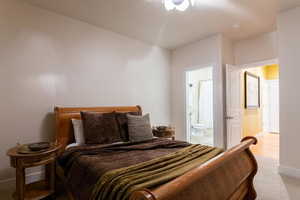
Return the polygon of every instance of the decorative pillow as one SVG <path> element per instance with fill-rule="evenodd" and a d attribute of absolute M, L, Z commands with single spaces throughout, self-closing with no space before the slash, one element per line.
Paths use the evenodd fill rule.
<path fill-rule="evenodd" d="M 127 114 L 134 115 L 141 115 L 141 113 L 139 112 L 135 112 L 119 113 L 117 111 L 116 116 L 119 127 L 121 139 L 124 141 L 129 141 L 128 126 L 128 121 Z"/>
<path fill-rule="evenodd" d="M 127 114 L 128 122 L 128 126 L 129 140 L 132 141 L 141 141 L 151 139 L 153 138 L 153 135 L 150 122 L 150 116 L 151 115 L 147 114 L 143 116 L 138 116 Z"/>
<path fill-rule="evenodd" d="M 110 144 L 112 143 L 121 141 L 118 124 L 116 120 L 116 116 L 115 112 L 111 113 L 107 113 L 85 112 L 81 112 L 81 116 L 83 121 L 83 126 L 86 143 L 87 144 Z"/>
<path fill-rule="evenodd" d="M 82 120 L 76 119 L 71 119 L 73 127 L 75 140 L 75 143 L 80 145 L 81 144 L 85 144 L 85 140 L 83 128 Z"/>

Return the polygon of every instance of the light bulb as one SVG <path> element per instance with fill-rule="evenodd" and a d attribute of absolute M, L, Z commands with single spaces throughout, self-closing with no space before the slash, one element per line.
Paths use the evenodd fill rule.
<path fill-rule="evenodd" d="M 190 5 L 193 6 L 194 6 L 195 2 L 195 0 L 163 0 L 164 6 L 165 4 L 165 9 L 168 11 L 175 9 L 179 11 L 185 11 Z"/>
<path fill-rule="evenodd" d="M 167 11 L 173 10 L 175 7 L 175 6 L 172 1 L 173 0 L 164 0 L 164 4 Z"/>
<path fill-rule="evenodd" d="M 176 6 L 176 9 L 180 11 L 185 11 L 189 6 L 190 5 L 189 0 L 184 0 L 180 5 Z"/>
<path fill-rule="evenodd" d="M 173 4 L 177 6 L 178 6 L 184 2 L 186 0 L 172 0 Z"/>

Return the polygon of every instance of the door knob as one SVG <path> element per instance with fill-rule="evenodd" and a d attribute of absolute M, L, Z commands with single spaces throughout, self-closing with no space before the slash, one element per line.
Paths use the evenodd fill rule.
<path fill-rule="evenodd" d="M 229 120 L 233 119 L 235 118 L 231 116 L 227 116 L 226 119 Z"/>

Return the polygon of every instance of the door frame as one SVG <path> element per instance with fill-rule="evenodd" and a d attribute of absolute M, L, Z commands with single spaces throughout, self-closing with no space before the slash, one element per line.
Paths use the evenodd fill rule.
<path fill-rule="evenodd" d="M 273 129 L 271 129 L 269 125 L 270 125 L 270 121 L 267 121 L 266 125 L 263 117 L 263 130 L 266 130 L 266 132 L 271 133 L 280 133 L 280 128 L 279 119 L 278 122 L 275 126 L 277 127 Z M 280 83 L 279 79 L 274 79 L 276 80 L 267 80 L 267 85 L 272 88 L 268 88 L 268 91 L 265 92 L 270 92 L 270 89 L 276 87 L 278 92 L 278 102 L 279 100 L 279 93 L 280 87 L 279 89 Z M 262 112 L 263 116 L 265 114 L 268 116 L 270 116 L 270 106 L 269 109 L 266 110 L 269 112 L 264 112 L 264 109 Z M 277 112 L 279 118 L 279 106 L 276 108 L 278 108 Z M 271 105 L 270 103 L 268 106 Z M 265 108 L 264 106 L 263 108 Z"/>
<path fill-rule="evenodd" d="M 184 69 L 184 95 L 185 93 L 184 100 L 184 125 L 186 132 L 186 140 L 187 142 L 191 142 L 190 138 L 190 130 L 188 126 L 188 112 L 187 108 L 188 98 L 187 88 L 188 76 L 187 77 L 189 71 L 194 71 L 205 68 L 212 67 L 213 73 L 212 78 L 213 76 L 213 120 L 214 118 L 213 127 L 213 140 L 214 146 L 216 143 L 216 132 L 215 130 L 218 125 L 216 122 L 216 116 L 218 113 L 216 112 L 218 112 L 215 106 L 216 100 L 218 96 L 216 89 L 217 84 L 216 81 L 216 68 L 217 64 L 213 63 L 208 63 L 210 64 L 196 65 L 198 66 L 188 67 Z"/>
<path fill-rule="evenodd" d="M 243 69 L 248 68 L 253 68 L 262 66 L 275 64 L 279 64 L 279 59 L 272 59 L 268 60 L 264 60 L 251 63 L 248 64 L 236 65 L 239 66 Z"/>
<path fill-rule="evenodd" d="M 279 59 L 275 58 L 277 59 L 264 60 L 251 63 L 247 64 L 235 65 L 241 68 L 241 70 L 251 68 L 259 67 L 267 65 L 279 64 Z M 243 125 L 244 119 L 243 114 L 241 118 L 241 122 Z M 241 129 L 241 137 L 243 137 L 243 133 Z M 225 113 L 225 118 L 227 115 L 227 110 Z M 227 129 L 225 129 L 226 131 L 226 139 L 227 137 Z M 227 127 L 227 123 L 226 121 L 226 125 Z M 227 107 L 227 105 L 224 106 Z M 243 84 L 242 82 L 241 84 Z M 226 88 L 226 85 L 225 86 Z M 279 109 L 280 111 L 280 108 Z M 227 147 L 227 144 L 226 145 Z"/>

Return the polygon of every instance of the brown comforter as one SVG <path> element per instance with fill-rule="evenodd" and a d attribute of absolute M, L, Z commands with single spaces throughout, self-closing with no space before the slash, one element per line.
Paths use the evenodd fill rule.
<path fill-rule="evenodd" d="M 68 187 L 71 191 L 76 199 L 81 200 L 87 200 L 89 199 L 98 180 L 102 175 L 109 171 L 126 167 L 151 160 L 177 151 L 185 147 L 191 146 L 190 144 L 182 141 L 173 141 L 165 139 L 153 139 L 148 141 L 140 142 L 105 145 L 82 146 L 70 148 L 57 160 L 64 170 L 67 181 Z"/>

